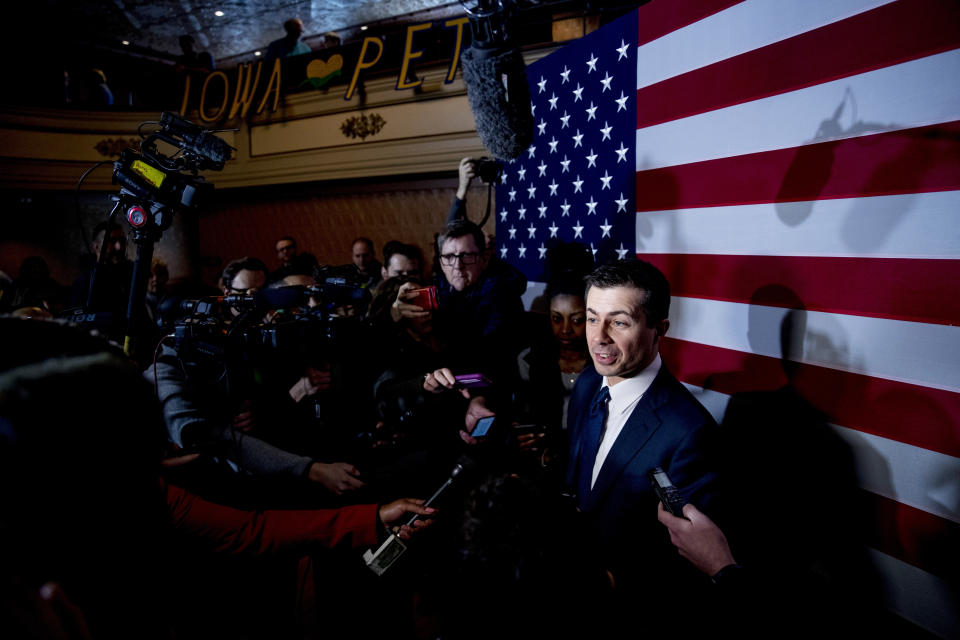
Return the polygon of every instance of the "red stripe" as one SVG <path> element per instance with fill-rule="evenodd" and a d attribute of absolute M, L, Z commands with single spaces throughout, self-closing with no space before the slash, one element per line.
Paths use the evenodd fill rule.
<path fill-rule="evenodd" d="M 756 300 L 757 293 L 769 290 L 769 285 L 778 285 L 779 290 L 788 290 L 799 299 L 807 310 L 952 325 L 960 324 L 960 297 L 957 284 L 960 280 L 960 260 L 926 259 L 718 255 L 708 254 L 638 254 L 638 257 L 655 264 L 670 280 L 673 295 L 785 307 L 796 306 L 788 301 Z"/>
<path fill-rule="evenodd" d="M 640 128 L 822 83 L 934 54 L 960 46 L 960 4 L 953 0 L 901 0 L 774 44 L 730 58 L 640 89 L 637 94 L 637 127 Z"/>
<path fill-rule="evenodd" d="M 824 415 L 831 423 L 953 456 L 960 456 L 960 394 L 952 392 L 808 364 L 795 363 L 793 385 L 800 395 Z M 730 395 L 750 391 L 772 390 L 783 386 L 787 380 L 779 359 L 666 337 L 661 348 L 664 360 L 681 381 Z"/>
<path fill-rule="evenodd" d="M 865 506 L 873 518 L 872 526 L 868 527 L 866 543 L 870 546 L 930 573 L 941 577 L 955 579 L 960 576 L 960 556 L 957 552 L 960 547 L 960 524 L 881 496 L 864 491 Z"/>
<path fill-rule="evenodd" d="M 693 0 L 689 1 L 667 0 L 654 0 L 638 10 L 638 46 L 657 39 L 673 31 L 694 23 L 734 5 L 739 3 L 743 0 Z"/>
<path fill-rule="evenodd" d="M 637 211 L 653 211 L 683 208 L 883 195 L 960 189 L 960 120 L 946 123 L 776 150 L 641 171 L 636 175 Z"/>

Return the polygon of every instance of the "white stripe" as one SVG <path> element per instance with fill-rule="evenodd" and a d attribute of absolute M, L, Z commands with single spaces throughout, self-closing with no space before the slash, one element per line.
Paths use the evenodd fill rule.
<path fill-rule="evenodd" d="M 708 411 L 718 424 L 722 422 L 730 397 L 729 395 L 687 383 L 683 383 L 691 392 L 695 397 Z"/>
<path fill-rule="evenodd" d="M 781 327 L 788 314 L 793 314 L 795 331 L 804 331 L 792 345 L 791 360 L 869 376 L 952 391 L 960 393 L 960 326 L 953 326 L 812 311 L 796 312 L 783 308 L 678 296 L 671 299 L 669 336 L 691 342 L 776 358 L 782 358 L 780 337 Z"/>
<path fill-rule="evenodd" d="M 960 190 L 883 196 L 696 208 L 637 213 L 636 244 L 638 253 L 650 253 L 887 258 L 960 258 L 960 227 L 957 223 L 957 214 L 960 210 Z"/>
<path fill-rule="evenodd" d="M 863 489 L 960 524 L 960 488 L 955 480 L 960 476 L 960 458 L 840 426 L 831 424 L 836 433 L 850 446 L 857 468 L 858 485 Z M 730 395 L 685 383 L 685 385 L 718 422 L 722 423 Z"/>
<path fill-rule="evenodd" d="M 810 0 L 786 3 L 767 0 L 748 0 L 645 44 L 638 49 L 638 89 L 663 80 L 821 27 L 888 3 L 892 0 Z"/>
<path fill-rule="evenodd" d="M 939 123 L 960 119 L 960 83 L 946 80 L 960 77 L 960 49 L 822 84 L 640 129 L 636 136 L 636 159 L 638 171 L 778 149 L 785 149 L 827 140 L 834 140 Z"/>
<path fill-rule="evenodd" d="M 871 557 L 879 575 L 879 582 L 884 591 L 888 607 L 903 617 L 943 638 L 960 638 L 960 608 L 956 607 L 960 599 L 960 590 L 943 579 L 881 552 L 871 549 Z"/>
<path fill-rule="evenodd" d="M 861 487 L 871 492 L 955 522 L 960 523 L 960 458 L 929 450 L 893 440 L 843 427 L 833 426 L 837 432 L 852 449 L 856 460 L 858 483 Z"/>

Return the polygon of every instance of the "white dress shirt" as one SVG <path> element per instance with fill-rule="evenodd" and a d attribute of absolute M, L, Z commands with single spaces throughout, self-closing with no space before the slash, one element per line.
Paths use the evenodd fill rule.
<path fill-rule="evenodd" d="M 644 370 L 632 377 L 624 379 L 616 385 L 610 386 L 605 376 L 601 385 L 609 388 L 610 398 L 608 404 L 608 414 L 593 468 L 591 488 L 593 488 L 605 460 L 635 407 L 644 394 L 649 388 L 656 377 L 661 367 L 661 359 L 658 352 L 654 359 Z"/>

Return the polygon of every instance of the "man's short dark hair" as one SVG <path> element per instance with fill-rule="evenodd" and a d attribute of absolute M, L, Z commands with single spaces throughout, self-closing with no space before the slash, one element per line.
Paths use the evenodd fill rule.
<path fill-rule="evenodd" d="M 276 242 L 278 243 L 285 240 L 291 242 L 294 247 L 296 247 L 297 243 L 295 239 L 292 236 L 287 235 L 280 237 Z"/>
<path fill-rule="evenodd" d="M 481 228 L 474 223 L 466 220 L 458 220 L 447 225 L 437 238 L 437 248 L 438 254 L 442 252 L 442 248 L 446 241 L 470 235 L 474 238 L 478 250 L 482 252 L 486 249 L 486 243 L 484 234 Z"/>
<path fill-rule="evenodd" d="M 264 262 L 257 258 L 253 257 L 243 257 L 231 261 L 226 265 L 222 273 L 222 282 L 224 287 L 232 288 L 232 283 L 236 275 L 242 270 L 261 271 L 268 277 L 268 270 Z"/>
<path fill-rule="evenodd" d="M 668 317 L 670 302 L 670 290 L 669 283 L 663 273 L 655 266 L 645 261 L 637 259 L 626 259 L 598 267 L 586 279 L 586 295 L 592 286 L 602 289 L 626 286 L 632 286 L 645 292 L 642 307 L 646 316 L 648 327 L 652 327 Z"/>
<path fill-rule="evenodd" d="M 416 260 L 422 266 L 423 262 L 422 253 L 417 246 L 396 241 L 391 241 L 384 245 L 383 254 L 384 252 L 384 266 L 389 266 L 389 262 L 393 255 L 399 254 L 411 260 Z"/>

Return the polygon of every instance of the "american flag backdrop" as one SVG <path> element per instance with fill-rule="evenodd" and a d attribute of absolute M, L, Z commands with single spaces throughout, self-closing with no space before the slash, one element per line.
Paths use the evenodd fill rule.
<path fill-rule="evenodd" d="M 960 1 L 947 0 L 655 0 L 527 67 L 537 129 L 531 150 L 505 166 L 506 183 L 497 189 L 497 244 L 501 255 L 535 281 L 544 279 L 545 250 L 558 241 L 579 241 L 592 248 L 599 261 L 633 254 L 660 266 L 672 284 L 671 327 L 663 345 L 664 359 L 719 420 L 732 394 L 783 386 L 782 355 L 792 361 L 798 391 L 823 414 L 855 454 L 858 481 L 871 512 L 871 556 L 891 610 L 943 637 L 960 637 L 960 197 Z M 800 335 L 787 347 L 780 342 L 782 322 L 800 309 L 804 315 Z"/>

